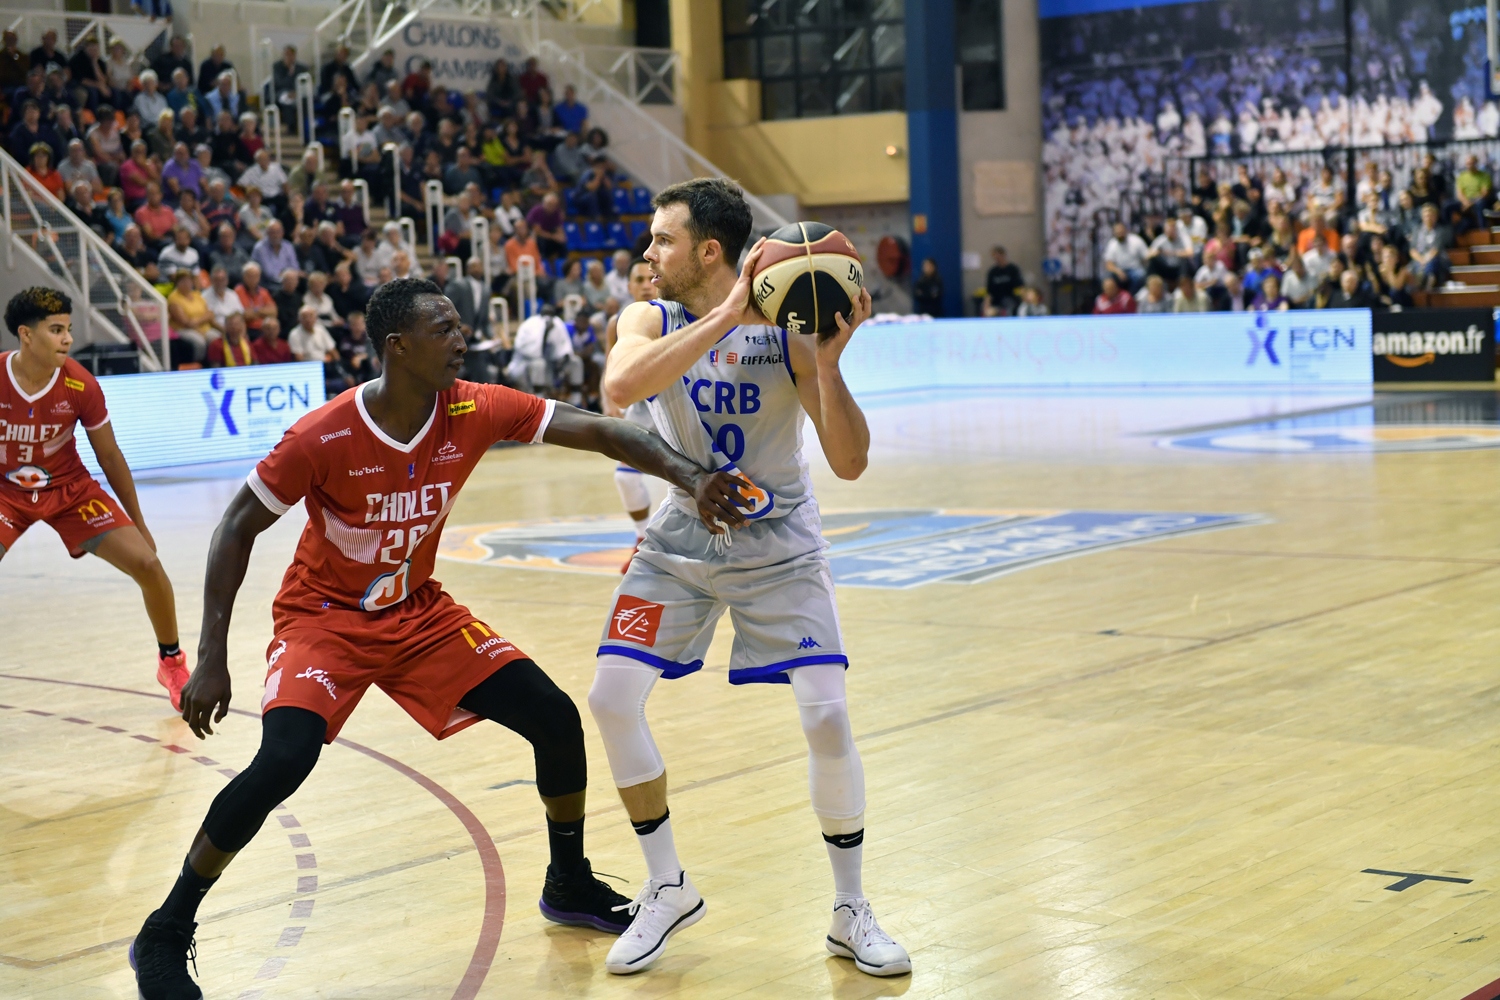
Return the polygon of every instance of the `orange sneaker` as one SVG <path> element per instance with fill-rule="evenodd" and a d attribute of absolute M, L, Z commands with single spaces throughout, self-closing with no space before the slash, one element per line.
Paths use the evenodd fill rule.
<path fill-rule="evenodd" d="M 633 546 L 630 554 L 624 562 L 620 571 L 622 575 L 627 573 L 633 559 L 639 548 L 640 542 L 638 538 Z"/>
<path fill-rule="evenodd" d="M 159 657 L 156 678 L 161 685 L 167 689 L 174 710 L 181 711 L 181 692 L 191 675 L 186 667 L 186 657 L 184 651 L 180 651 L 169 657 Z"/>

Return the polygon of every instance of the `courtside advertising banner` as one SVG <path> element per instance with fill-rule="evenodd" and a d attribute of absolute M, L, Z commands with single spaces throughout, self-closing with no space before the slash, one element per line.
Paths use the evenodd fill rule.
<path fill-rule="evenodd" d="M 1493 381 L 1495 377 L 1495 309 L 1485 308 L 1418 310 L 1375 314 L 1373 324 L 1374 379 L 1379 382 L 1414 381 Z"/>
<path fill-rule="evenodd" d="M 1369 310 L 1319 310 L 1311 311 L 1171 314 L 944 320 L 861 327 L 840 360 L 846 382 L 856 394 L 910 389 L 1002 386 L 1181 385 L 1209 384 L 1262 386 L 1370 384 L 1372 380 L 1371 317 Z"/>
<path fill-rule="evenodd" d="M 115 436 L 130 467 L 135 470 L 262 458 L 297 419 L 326 402 L 322 363 L 311 362 L 234 368 L 99 377 Z M 96 475 L 101 471 L 85 434 L 77 433 L 78 450 L 87 468 Z"/>

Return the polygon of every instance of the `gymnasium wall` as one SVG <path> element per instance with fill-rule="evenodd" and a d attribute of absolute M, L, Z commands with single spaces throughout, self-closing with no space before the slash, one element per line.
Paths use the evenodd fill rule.
<path fill-rule="evenodd" d="M 1153 196 L 1160 198 L 1173 158 L 1257 152 L 1313 151 L 1343 145 L 1375 146 L 1500 134 L 1500 110 L 1484 97 L 1484 7 L 1469 0 L 1192 0 L 1136 6 L 1141 0 L 1040 0 L 1041 92 L 1047 257 L 1058 260 L 1062 273 L 1086 273 L 1097 224 L 1110 211 L 1131 220 Z"/>
<path fill-rule="evenodd" d="M 696 0 L 673 0 L 671 8 L 672 39 L 682 65 L 679 92 L 685 115 L 687 141 L 755 194 L 792 194 L 804 205 L 899 202 L 907 200 L 907 164 L 904 156 L 887 156 L 887 145 L 906 146 L 906 115 L 900 112 L 761 122 L 758 81 L 723 80 L 721 11 L 719 3 Z"/>
<path fill-rule="evenodd" d="M 959 111 L 959 148 L 965 291 L 970 292 L 983 285 L 992 245 L 1004 245 L 1030 282 L 1040 283 L 1043 256 L 1042 221 L 1042 175 L 1039 167 L 1042 141 L 1037 0 L 1005 0 L 1002 6 L 1006 108 L 998 111 Z"/>

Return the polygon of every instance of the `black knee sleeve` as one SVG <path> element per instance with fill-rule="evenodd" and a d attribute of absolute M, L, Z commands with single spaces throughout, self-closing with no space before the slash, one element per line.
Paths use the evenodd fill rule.
<path fill-rule="evenodd" d="M 204 830 L 214 847 L 226 852 L 237 852 L 249 843 L 271 811 L 294 792 L 311 772 L 319 757 L 326 731 L 326 721 L 314 712 L 294 707 L 278 707 L 264 714 L 262 743 L 253 761 L 216 796 L 203 823 Z"/>
<path fill-rule="evenodd" d="M 526 738 L 533 745 L 538 793 L 549 798 L 575 793 L 586 789 L 587 768 L 580 715 L 573 701 L 530 659 L 511 661 L 474 688 L 460 702 L 460 707 L 501 724 Z"/>

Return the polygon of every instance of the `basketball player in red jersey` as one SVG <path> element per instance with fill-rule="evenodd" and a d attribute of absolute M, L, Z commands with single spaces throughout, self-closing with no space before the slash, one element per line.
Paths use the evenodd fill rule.
<path fill-rule="evenodd" d="M 703 521 L 743 525 L 733 478 L 706 472 L 666 446 L 659 437 L 623 420 L 606 418 L 504 387 L 457 381 L 466 350 L 458 312 L 431 281 L 399 279 L 378 287 L 367 308 L 367 329 L 384 361 L 382 378 L 348 391 L 297 422 L 250 475 L 216 530 L 209 554 L 198 664 L 183 694 L 183 717 L 200 738 L 227 714 L 231 693 L 225 646 L 230 614 L 256 536 L 300 501 L 310 517 L 275 601 L 262 708 L 262 743 L 254 760 L 214 799 L 166 902 L 148 917 L 130 949 L 142 1000 L 199 1000 L 202 995 L 187 969 L 200 900 L 273 809 L 300 786 L 371 684 L 378 686 L 436 738 L 445 739 L 483 718 L 501 723 L 533 743 L 537 786 L 546 810 L 551 858 L 539 907 L 549 920 L 618 933 L 629 924 L 628 900 L 594 878 L 582 845 L 586 768 L 582 728 L 575 704 L 522 651 L 451 598 L 431 576 L 442 525 L 470 472 L 496 441 L 541 442 L 594 451 L 673 482 L 696 498 Z"/>
<path fill-rule="evenodd" d="M 66 294 L 37 285 L 12 296 L 5 311 L 6 327 L 20 340 L 20 350 L 0 354 L 4 372 L 0 377 L 0 560 L 32 524 L 42 520 L 56 530 L 74 559 L 91 552 L 130 576 L 140 586 L 159 647 L 156 679 L 168 690 L 174 709 L 181 710 L 180 693 L 189 676 L 179 644 L 174 592 L 156 553 L 156 547 L 141 515 L 132 475 L 116 442 L 102 391 L 94 376 L 70 356 L 72 303 Z M 80 421 L 115 496 L 111 496 L 91 477 L 78 455 L 74 434 Z"/>

